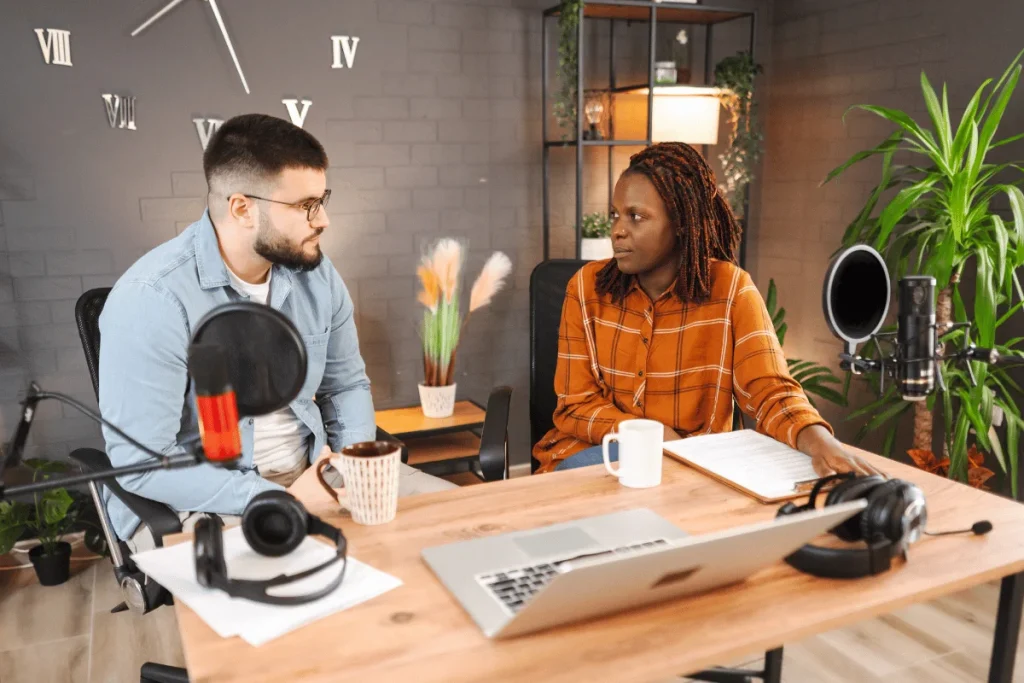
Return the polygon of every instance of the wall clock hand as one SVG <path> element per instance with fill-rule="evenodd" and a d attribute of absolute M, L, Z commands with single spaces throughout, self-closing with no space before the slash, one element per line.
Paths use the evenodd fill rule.
<path fill-rule="evenodd" d="M 130 36 L 134 37 L 155 22 L 172 9 L 184 0 L 172 0 L 169 3 L 132 32 Z"/>
<path fill-rule="evenodd" d="M 218 7 L 215 0 L 208 0 L 233 61 L 241 80 L 243 87 L 248 95 L 250 91 L 230 38 Z"/>

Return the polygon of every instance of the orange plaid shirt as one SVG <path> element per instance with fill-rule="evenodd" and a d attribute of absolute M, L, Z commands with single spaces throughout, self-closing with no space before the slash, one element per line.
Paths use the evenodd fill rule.
<path fill-rule="evenodd" d="M 801 428 L 818 423 L 833 431 L 807 399 L 800 385 L 791 376 L 765 304 L 748 273 L 731 263 L 713 260 L 711 295 L 705 304 L 685 305 L 669 290 L 653 302 L 636 283 L 620 304 L 596 293 L 596 275 L 607 261 L 591 262 L 576 273 L 568 285 L 562 312 L 554 387 L 558 397 L 553 429 L 532 449 L 544 472 L 553 470 L 560 461 L 592 445 L 596 445 L 624 419 L 643 418 L 657 420 L 684 436 L 731 431 L 734 396 L 743 412 L 756 421 L 756 430 L 794 447 Z"/>

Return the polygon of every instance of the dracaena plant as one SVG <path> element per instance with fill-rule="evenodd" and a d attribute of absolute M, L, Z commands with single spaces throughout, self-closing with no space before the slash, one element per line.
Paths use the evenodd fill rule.
<path fill-rule="evenodd" d="M 417 298 L 425 307 L 421 332 L 422 336 L 425 386 L 450 386 L 453 382 L 455 358 L 463 331 L 472 313 L 488 304 L 503 285 L 511 270 L 511 260 L 501 252 L 494 252 L 485 264 L 471 289 L 468 309 L 464 319 L 461 313 L 459 291 L 464 259 L 464 248 L 458 241 L 446 238 L 438 241 L 422 258 L 416 272 L 422 286 Z"/>
<path fill-rule="evenodd" d="M 942 338 L 946 345 L 972 342 L 983 347 L 996 347 L 1003 357 L 1021 357 L 1021 338 L 1005 340 L 1000 328 L 1020 312 L 1024 295 L 1017 271 L 1024 262 L 1024 195 L 1019 188 L 1023 170 L 1018 163 L 993 161 L 993 151 L 1019 141 L 1024 134 L 1000 138 L 997 133 L 1020 76 L 1022 50 L 995 83 L 987 78 L 966 104 L 958 122 L 951 116 L 945 84 L 940 98 L 923 71 L 919 82 L 931 125 L 918 122 L 903 111 L 872 105 L 854 105 L 891 123 L 896 130 L 879 145 L 856 154 L 829 174 L 824 182 L 831 181 L 853 165 L 872 157 L 881 157 L 881 177 L 867 202 L 845 231 L 843 246 L 869 242 L 885 256 L 893 279 L 916 273 L 934 275 L 938 291 L 936 317 L 940 332 L 953 322 L 971 322 L 970 330 L 959 329 Z M 866 432 L 888 425 L 885 447 L 888 454 L 894 445 L 901 414 L 914 410 L 914 450 L 929 451 L 933 446 L 933 410 L 939 404 L 944 428 L 943 448 L 949 460 L 948 475 L 963 481 L 968 477 L 970 441 L 994 456 L 1010 480 L 1015 496 L 1019 433 L 1024 426 L 1019 408 L 1021 389 L 1003 368 L 972 361 L 973 382 L 965 366 L 943 361 L 939 366 L 947 390 L 930 396 L 926 402 L 902 402 L 894 386 L 881 393 L 876 379 L 870 380 L 878 398 L 851 416 L 867 418 Z M 961 295 L 961 278 L 968 267 L 976 271 L 975 294 L 969 307 Z M 999 213 L 992 203 L 1004 201 L 1008 210 Z"/>

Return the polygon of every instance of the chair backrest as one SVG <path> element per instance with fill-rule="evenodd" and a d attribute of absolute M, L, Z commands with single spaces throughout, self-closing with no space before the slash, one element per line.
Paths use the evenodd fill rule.
<path fill-rule="evenodd" d="M 99 318 L 111 288 L 96 288 L 85 292 L 79 298 L 76 304 L 75 313 L 76 321 L 94 390 L 98 399 L 98 369 L 100 346 Z"/>
<path fill-rule="evenodd" d="M 557 401 L 554 389 L 554 378 L 557 360 L 559 327 L 566 288 L 573 275 L 588 262 L 574 259 L 553 259 L 541 263 L 535 267 L 531 275 L 530 288 L 530 408 L 531 444 L 536 444 L 553 426 L 552 420 Z M 531 458 L 533 470 L 540 464 Z"/>
<path fill-rule="evenodd" d="M 557 400 L 554 390 L 554 378 L 557 361 L 559 327 L 566 288 L 571 278 L 587 261 L 571 259 L 553 259 L 541 263 L 532 271 L 530 285 L 530 405 L 531 444 L 536 444 L 553 426 L 553 415 Z M 742 428 L 742 415 L 734 400 L 733 429 Z M 540 463 L 531 458 L 532 470 L 536 470 Z"/>

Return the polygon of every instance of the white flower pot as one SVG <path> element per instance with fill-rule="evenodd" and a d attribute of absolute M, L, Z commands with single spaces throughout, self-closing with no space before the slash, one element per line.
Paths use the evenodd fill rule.
<path fill-rule="evenodd" d="M 426 386 L 420 382 L 419 389 L 421 407 L 425 416 L 429 418 L 441 418 L 450 417 L 454 411 L 456 388 L 456 383 L 445 386 Z"/>
<path fill-rule="evenodd" d="M 613 254 L 613 249 L 611 239 L 607 237 L 605 238 L 583 238 L 581 241 L 581 258 L 584 260 L 602 260 L 612 258 Z"/>

